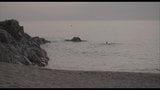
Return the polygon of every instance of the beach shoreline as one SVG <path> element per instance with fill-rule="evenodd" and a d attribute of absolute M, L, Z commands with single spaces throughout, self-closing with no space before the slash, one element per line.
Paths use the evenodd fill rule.
<path fill-rule="evenodd" d="M 46 88 L 160 88 L 160 73 L 150 73 L 122 72 L 102 71 L 82 71 L 62 70 L 58 70 L 43 68 L 39 67 L 29 66 L 14 64 L 0 62 L 0 88 Z"/>

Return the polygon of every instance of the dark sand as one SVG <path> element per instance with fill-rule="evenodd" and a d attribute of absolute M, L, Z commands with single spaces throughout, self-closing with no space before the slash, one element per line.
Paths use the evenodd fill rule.
<path fill-rule="evenodd" d="M 20 65 L 5 63 L 0 62 L 0 87 L 3 88 L 12 88 L 16 87 L 21 88 L 31 88 L 29 87 L 36 88 L 51 88 L 49 87 L 56 88 L 129 88 L 158 88 L 156 87 L 160 88 L 160 73 L 140 73 L 120 72 L 110 72 L 82 71 L 78 71 L 58 70 L 54 70 L 37 67 Z"/>

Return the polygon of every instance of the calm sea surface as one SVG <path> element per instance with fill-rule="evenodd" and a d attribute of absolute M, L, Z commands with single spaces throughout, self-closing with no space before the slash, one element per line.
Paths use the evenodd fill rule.
<path fill-rule="evenodd" d="M 26 32 L 32 36 L 39 36 L 45 38 L 53 42 L 40 46 L 46 50 L 50 59 L 49 64 L 46 68 L 56 69 L 73 70 L 99 71 L 117 71 L 140 72 L 152 72 L 159 73 L 160 71 L 160 33 L 160 21 L 40 21 L 42 22 L 34 21 L 31 22 L 20 22 L 20 24 L 24 26 L 25 33 Z M 64 39 L 70 39 L 74 36 L 78 36 L 82 39 L 88 42 L 73 43 L 75 42 L 65 42 Z M 114 43 L 110 45 L 104 44 L 106 41 Z"/>

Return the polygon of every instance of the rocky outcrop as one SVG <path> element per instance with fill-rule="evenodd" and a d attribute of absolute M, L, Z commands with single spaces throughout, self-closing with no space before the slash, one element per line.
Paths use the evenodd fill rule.
<path fill-rule="evenodd" d="M 44 44 L 50 42 L 44 39 L 45 38 L 36 37 L 32 37 L 26 33 L 24 31 L 23 26 L 20 26 L 18 21 L 11 19 L 13 20 L 9 20 L 1 21 L 0 24 L 0 61 L 4 62 L 13 63 L 28 65 L 32 65 L 45 66 L 49 63 L 48 62 L 49 59 L 46 52 L 39 46 L 42 44 Z"/>
<path fill-rule="evenodd" d="M 82 40 L 78 37 L 74 37 L 72 39 L 68 39 L 64 40 L 66 41 L 79 42 L 85 41 L 87 40 Z"/>
<path fill-rule="evenodd" d="M 70 40 L 76 42 L 81 42 L 82 40 L 78 37 L 74 37 Z"/>

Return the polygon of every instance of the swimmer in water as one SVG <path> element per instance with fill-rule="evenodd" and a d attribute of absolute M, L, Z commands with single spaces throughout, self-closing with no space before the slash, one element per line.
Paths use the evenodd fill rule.
<path fill-rule="evenodd" d="M 111 45 L 111 43 L 107 42 L 106 43 L 107 45 Z"/>

